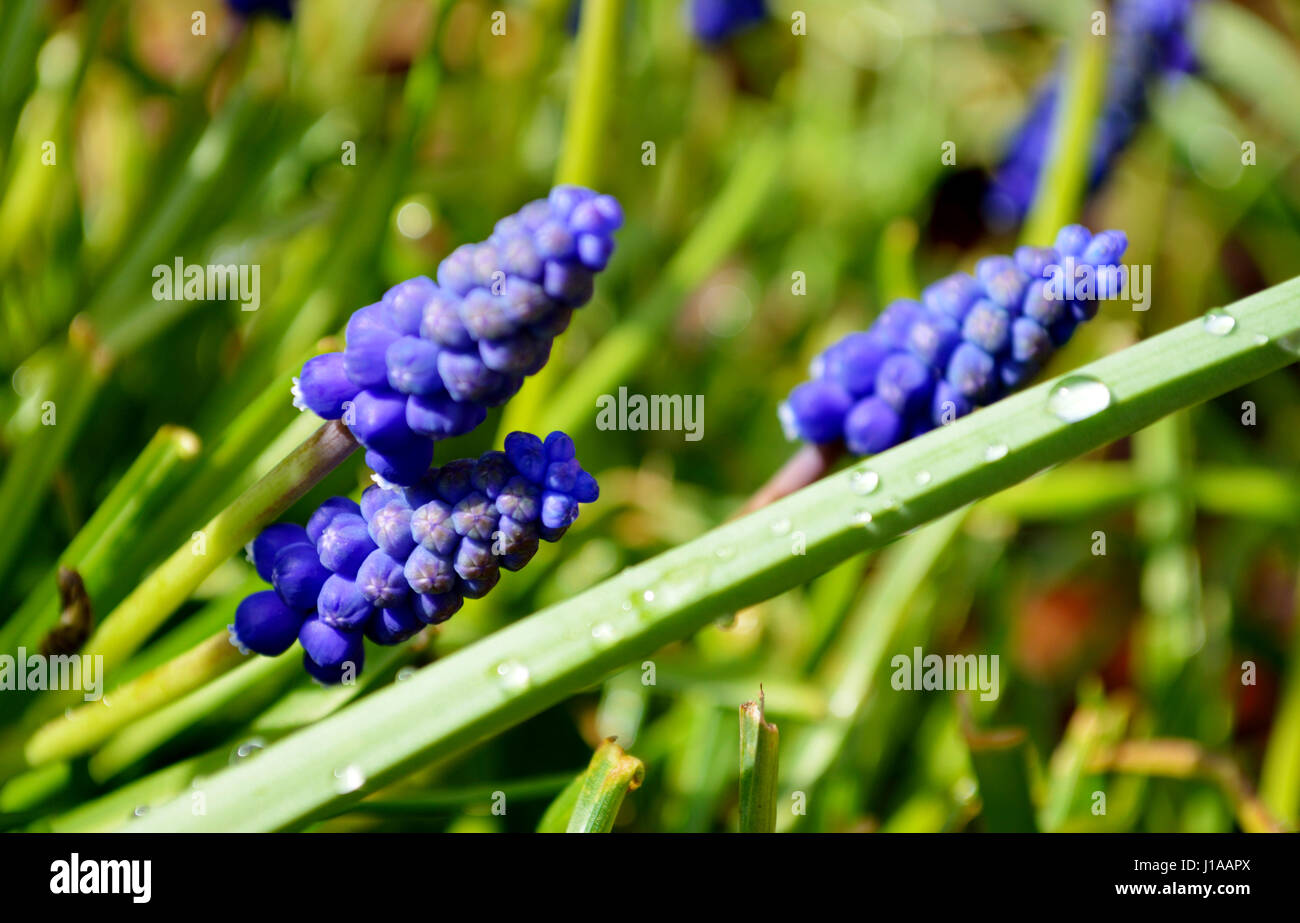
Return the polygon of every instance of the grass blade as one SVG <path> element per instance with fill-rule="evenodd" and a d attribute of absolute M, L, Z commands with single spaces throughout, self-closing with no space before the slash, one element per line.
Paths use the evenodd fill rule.
<path fill-rule="evenodd" d="M 752 833 L 772 833 L 775 829 L 779 755 L 779 732 L 777 726 L 764 718 L 764 697 L 761 692 L 758 701 L 749 701 L 740 706 L 740 831 Z"/>
<path fill-rule="evenodd" d="M 586 772 L 567 826 L 568 833 L 606 833 L 611 831 L 626 794 L 638 788 L 644 779 L 644 766 L 640 760 L 629 755 L 611 738 L 603 743 L 596 751 Z"/>

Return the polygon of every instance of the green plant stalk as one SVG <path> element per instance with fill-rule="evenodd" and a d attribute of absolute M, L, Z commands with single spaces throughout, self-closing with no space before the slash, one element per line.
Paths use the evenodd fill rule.
<path fill-rule="evenodd" d="M 589 765 L 567 826 L 567 833 L 606 833 L 611 832 L 621 806 L 628 792 L 636 790 L 644 780 L 644 765 L 640 760 L 624 752 L 613 739 L 608 739 L 596 750 Z"/>
<path fill-rule="evenodd" d="M 1080 702 L 1072 715 L 1064 736 L 1050 758 L 1041 805 L 1038 814 L 1038 828 L 1046 832 L 1057 832 L 1064 828 L 1076 807 L 1084 779 L 1088 777 L 1090 761 L 1098 751 L 1120 740 L 1125 734 L 1131 715 L 1131 704 L 1125 699 Z"/>
<path fill-rule="evenodd" d="M 99 701 L 88 703 L 46 723 L 34 732 L 24 747 L 23 757 L 26 767 L 36 767 L 52 761 L 78 755 L 93 749 L 115 732 L 141 716 L 151 713 L 242 663 L 245 658 L 222 631 L 183 655 L 108 693 Z"/>
<path fill-rule="evenodd" d="M 776 725 L 766 720 L 764 714 L 764 696 L 760 694 L 759 700 L 747 702 L 740 706 L 740 831 L 748 833 L 770 833 L 775 831 L 778 784 L 779 732 Z"/>
<path fill-rule="evenodd" d="M 385 689 L 268 749 L 260 758 L 210 780 L 212 810 L 197 818 L 182 805 L 168 805 L 133 823 L 132 830 L 254 830 L 292 827 L 426 763 L 510 727 L 667 643 L 687 637 L 716 617 L 787 591 L 854 554 L 886 544 L 899 535 L 1062 462 L 1137 431 L 1171 412 L 1209 399 L 1296 361 L 1295 339 L 1300 333 L 1300 277 L 1228 306 L 1237 326 L 1229 336 L 1212 336 L 1197 319 L 1076 370 L 1105 383 L 1112 398 L 1108 408 L 1070 423 L 1049 411 L 1049 396 L 1058 382 L 1050 380 L 906 443 L 634 567 L 558 605 L 549 607 L 439 661 L 407 682 Z M 334 770 L 354 767 L 366 781 L 356 791 L 340 792 Z M 879 474 L 881 488 L 864 496 L 854 474 L 866 467 Z M 793 556 L 786 532 L 792 526 L 806 536 L 805 554 Z M 746 554 L 718 555 L 718 551 L 740 547 Z"/>
<path fill-rule="evenodd" d="M 1026 733 L 1020 728 L 985 730 L 967 726 L 964 731 L 970 754 L 971 763 L 977 778 L 986 827 L 991 832 L 1036 832 L 1035 808 L 1032 799 L 1031 753 Z"/>
<path fill-rule="evenodd" d="M 284 682 L 301 675 L 301 650 L 295 645 L 279 657 L 214 658 L 214 669 L 205 676 L 197 671 L 193 679 L 202 683 L 186 694 L 174 694 L 164 706 L 140 718 L 120 725 L 121 729 L 107 738 L 89 760 L 87 770 L 92 779 L 102 783 L 151 753 L 182 731 L 206 717 L 253 695 L 256 688 L 265 684 Z M 208 642 L 215 645 L 221 640 L 233 648 L 223 631 Z M 119 694 L 115 697 L 114 706 L 123 697 Z"/>
<path fill-rule="evenodd" d="M 1076 38 L 1071 42 L 1062 96 L 1066 103 L 1059 107 L 1053 127 L 1050 154 L 1045 159 L 1034 201 L 1022 232 L 1022 242 L 1043 246 L 1051 244 L 1058 229 L 1076 217 L 1083 198 L 1091 157 L 1093 131 L 1103 98 L 1106 76 L 1106 38 L 1091 35 L 1085 21 L 1074 25 Z"/>
<path fill-rule="evenodd" d="M 608 146 L 609 118 L 614 100 L 619 66 L 619 42 L 624 10 L 624 0 L 588 0 L 582 4 L 577 45 L 577 69 L 572 81 L 560 160 L 556 172 L 556 182 L 580 185 L 595 188 L 600 179 L 600 162 Z"/>
<path fill-rule="evenodd" d="M 1273 723 L 1260 773 L 1260 795 L 1264 803 L 1294 827 L 1300 820 L 1300 630 L 1293 629 L 1293 636 L 1280 703 L 1274 714 Z M 1295 619 L 1300 612 L 1300 585 L 1298 585 L 1296 603 L 1293 607 L 1293 625 L 1300 625 Z"/>
<path fill-rule="evenodd" d="M 559 792 L 548 806 L 536 829 L 537 833 L 563 833 L 567 831 L 568 824 L 579 795 L 585 782 L 586 774 L 585 770 L 571 778 L 567 785 Z"/>
<path fill-rule="evenodd" d="M 785 147 L 778 132 L 770 131 L 752 140 L 724 187 L 665 268 L 662 278 L 639 308 L 599 340 L 595 348 L 564 379 L 564 387 L 552 395 L 546 387 L 560 372 L 535 376 L 505 408 L 499 436 L 514 430 L 547 432 L 558 428 L 571 433 L 595 421 L 595 398 L 618 387 L 661 344 L 663 331 L 671 322 L 687 293 L 699 285 L 737 244 L 753 221 L 778 177 Z"/>
<path fill-rule="evenodd" d="M 335 421 L 325 424 L 268 473 L 212 519 L 192 539 L 166 559 L 105 620 L 87 644 L 85 653 L 102 655 L 105 672 L 114 668 L 135 651 L 217 566 L 229 558 L 349 456 L 358 446 L 353 436 L 341 423 Z"/>
<path fill-rule="evenodd" d="M 83 580 L 93 604 L 98 600 L 101 587 L 115 575 L 118 554 L 157 511 L 159 505 L 176 487 L 178 475 L 187 470 L 199 453 L 199 439 L 187 429 L 168 425 L 160 428 L 59 557 L 58 564 L 76 570 Z M 9 651 L 22 644 L 33 648 L 58 617 L 57 567 L 44 578 L 19 609 L 0 629 L 0 650 Z"/>

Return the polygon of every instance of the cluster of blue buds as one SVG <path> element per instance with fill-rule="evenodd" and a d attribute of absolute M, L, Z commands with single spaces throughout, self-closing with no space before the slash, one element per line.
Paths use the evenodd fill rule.
<path fill-rule="evenodd" d="M 488 241 L 460 246 L 439 264 L 436 282 L 422 276 L 395 285 L 379 302 L 357 310 L 348 322 L 344 352 L 323 354 L 308 361 L 294 384 L 295 404 L 328 419 L 342 419 L 366 450 L 366 463 L 387 485 L 410 486 L 423 476 L 433 460 L 433 442 L 468 432 L 485 420 L 488 409 L 506 402 L 548 360 L 554 337 L 567 328 L 574 310 L 591 299 L 595 274 L 605 268 L 614 250 L 613 232 L 622 226 L 623 214 L 617 199 L 576 186 L 557 186 L 546 199 L 536 200 L 498 222 Z"/>
<path fill-rule="evenodd" d="M 502 450 L 432 468 L 408 488 L 370 486 L 358 503 L 343 497 L 330 498 L 310 517 L 306 527 L 278 523 L 264 530 L 249 547 L 255 570 L 275 588 L 247 596 L 237 609 L 230 639 L 244 650 L 275 657 L 300 640 L 306 672 L 327 685 L 360 673 L 364 656 L 363 636 L 382 645 L 400 644 L 426 625 L 440 624 L 460 609 L 465 598 L 482 598 L 498 583 L 501 569 L 517 572 L 531 560 L 542 541 L 557 542 L 578 516 L 580 504 L 598 499 L 597 480 L 578 464 L 572 439 L 558 430 L 543 440 L 520 431 L 509 434 Z"/>
<path fill-rule="evenodd" d="M 778 411 L 787 437 L 822 444 L 843 440 L 852 454 L 874 454 L 951 421 L 1025 383 L 1071 335 L 1079 324 L 1097 315 L 1100 300 L 1116 297 L 1125 285 L 1125 269 L 1119 261 L 1128 244 L 1124 233 L 1107 230 L 1094 236 L 1083 226 L 1073 225 L 1061 229 L 1052 248 L 1019 247 L 1013 257 L 991 256 L 978 262 L 975 275 L 951 274 L 926 288 L 920 301 L 902 299 L 889 305 L 866 332 L 851 333 L 828 348 L 811 363 L 811 380 L 796 386 Z"/>
<path fill-rule="evenodd" d="M 1116 0 L 1111 30 L 1114 36 L 1103 105 L 1095 127 L 1089 177 L 1090 189 L 1098 188 L 1147 115 L 1147 86 L 1156 77 L 1191 72 L 1196 63 L 1188 37 L 1188 25 L 1196 0 Z M 1039 92 L 1030 112 L 1012 137 L 987 194 L 985 208 L 992 223 L 1009 227 L 1021 221 L 1029 209 L 1043 166 L 1049 156 L 1062 79 L 1058 70 Z"/>
<path fill-rule="evenodd" d="M 689 0 L 688 14 L 692 31 L 701 41 L 711 44 L 721 43 L 733 35 L 766 19 L 768 14 L 765 0 Z"/>

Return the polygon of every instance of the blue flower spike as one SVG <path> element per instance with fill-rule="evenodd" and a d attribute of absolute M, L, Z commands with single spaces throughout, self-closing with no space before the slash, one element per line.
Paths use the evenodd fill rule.
<path fill-rule="evenodd" d="M 1106 230 L 1094 236 L 1080 224 L 1061 228 L 1053 248 L 1020 248 L 1013 258 L 991 256 L 978 263 L 975 276 L 957 273 L 929 285 L 920 302 L 904 299 L 887 306 L 868 331 L 849 334 L 823 351 L 811 364 L 811 379 L 796 386 L 777 411 L 787 437 L 819 444 L 842 442 L 856 455 L 873 454 L 952 421 L 1026 383 L 1069 338 L 1079 323 L 1095 317 L 1100 301 L 1118 296 L 1124 283 L 1124 267 L 1119 262 L 1128 244 L 1124 233 Z"/>
<path fill-rule="evenodd" d="M 558 542 L 579 515 L 580 505 L 598 500 L 598 482 L 578 462 L 572 438 L 558 431 L 544 439 L 517 431 L 506 438 L 504 449 L 428 469 L 408 488 L 375 485 L 366 489 L 359 504 L 346 498 L 330 498 L 310 517 L 308 529 L 286 523 L 270 526 L 252 544 L 255 563 L 274 551 L 273 590 L 251 594 L 238 607 L 230 639 L 244 650 L 274 656 L 287 650 L 296 638 L 302 644 L 306 672 L 323 684 L 337 683 L 360 673 L 363 657 L 362 637 L 383 645 L 400 644 L 425 626 L 445 622 L 469 599 L 482 598 L 499 582 L 502 571 L 520 571 L 537 552 L 541 541 Z"/>
<path fill-rule="evenodd" d="M 606 267 L 615 249 L 613 235 L 623 224 L 623 210 L 615 198 L 582 187 L 562 185 L 498 222 L 488 240 L 459 246 L 439 264 L 435 281 L 421 275 L 392 287 L 379 302 L 357 310 L 347 324 L 345 350 L 309 359 L 293 384 L 294 405 L 328 419 L 342 419 L 366 450 L 366 461 L 380 484 L 395 487 L 418 483 L 433 461 L 433 442 L 467 433 L 483 422 L 489 409 L 505 402 L 548 361 L 554 338 L 566 329 L 573 311 L 591 299 L 595 275 Z"/>

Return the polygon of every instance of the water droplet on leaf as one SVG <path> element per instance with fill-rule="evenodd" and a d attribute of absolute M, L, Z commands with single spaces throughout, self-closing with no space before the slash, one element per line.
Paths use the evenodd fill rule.
<path fill-rule="evenodd" d="M 1112 396 L 1106 385 L 1092 376 L 1074 375 L 1063 379 L 1054 386 L 1049 394 L 1047 402 L 1048 410 L 1059 419 L 1065 422 L 1076 422 L 1090 417 L 1104 410 L 1110 405 Z"/>
<path fill-rule="evenodd" d="M 1236 323 L 1235 318 L 1220 308 L 1215 308 L 1205 314 L 1203 320 L 1203 324 L 1206 331 L 1215 336 L 1224 336 L 1232 332 Z"/>

